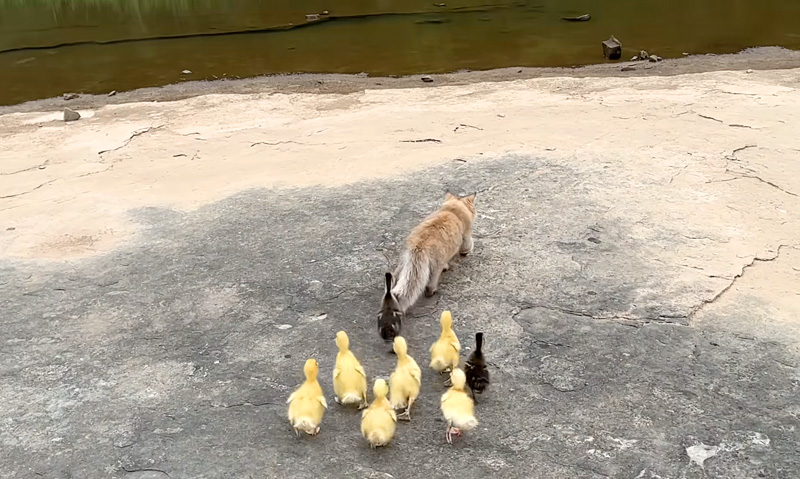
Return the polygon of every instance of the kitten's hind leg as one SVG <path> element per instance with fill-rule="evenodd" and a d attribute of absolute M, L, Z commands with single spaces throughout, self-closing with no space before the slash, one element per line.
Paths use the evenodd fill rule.
<path fill-rule="evenodd" d="M 425 297 L 431 297 L 437 292 L 438 286 L 439 281 L 442 270 L 437 264 L 431 270 L 430 277 L 425 289 Z"/>
<path fill-rule="evenodd" d="M 470 232 L 465 234 L 462 238 L 462 244 L 459 251 L 461 256 L 465 256 L 471 252 L 473 248 L 474 244 L 473 239 Z"/>

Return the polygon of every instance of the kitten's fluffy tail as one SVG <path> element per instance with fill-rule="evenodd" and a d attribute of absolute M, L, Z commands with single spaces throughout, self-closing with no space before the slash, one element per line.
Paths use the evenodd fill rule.
<path fill-rule="evenodd" d="M 403 251 L 398 268 L 395 275 L 396 281 L 395 285 L 392 291 L 399 303 L 402 311 L 406 312 L 422 295 L 429 280 L 431 271 L 430 259 L 427 253 L 419 249 L 415 248 L 413 249 L 407 249 Z"/>

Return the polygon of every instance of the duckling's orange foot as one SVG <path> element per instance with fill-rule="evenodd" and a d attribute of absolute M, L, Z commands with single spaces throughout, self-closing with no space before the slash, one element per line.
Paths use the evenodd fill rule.
<path fill-rule="evenodd" d="M 453 435 L 461 435 L 460 431 L 456 428 L 449 426 L 446 430 L 445 436 L 447 444 L 452 444 L 453 442 Z"/>
<path fill-rule="evenodd" d="M 314 431 L 313 434 L 310 435 L 315 436 L 320 432 L 320 428 L 321 427 L 317 426 Z"/>
<path fill-rule="evenodd" d="M 461 430 L 455 427 L 448 426 L 445 436 L 448 444 L 452 444 L 453 442 L 453 435 L 460 436 L 462 435 Z"/>
<path fill-rule="evenodd" d="M 397 419 L 406 421 L 410 421 L 411 420 L 410 415 L 410 407 L 407 407 L 402 413 L 397 415 Z"/>

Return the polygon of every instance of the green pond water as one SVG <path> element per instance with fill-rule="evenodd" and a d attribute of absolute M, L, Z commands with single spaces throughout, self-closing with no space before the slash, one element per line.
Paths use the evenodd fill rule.
<path fill-rule="evenodd" d="M 669 58 L 688 53 L 732 53 L 748 47 L 774 45 L 800 49 L 800 0 L 544 0 L 511 2 L 499 0 L 347 0 L 0 0 L 0 104 L 6 105 L 59 95 L 65 92 L 104 93 L 190 80 L 241 77 L 293 72 L 395 74 L 430 73 L 515 66 L 572 66 L 603 62 L 601 42 L 613 34 L 624 44 L 623 59 L 628 59 L 642 49 Z M 591 14 L 590 22 L 567 22 L 560 17 Z M 319 20 L 308 21 L 305 15 L 325 13 Z"/>

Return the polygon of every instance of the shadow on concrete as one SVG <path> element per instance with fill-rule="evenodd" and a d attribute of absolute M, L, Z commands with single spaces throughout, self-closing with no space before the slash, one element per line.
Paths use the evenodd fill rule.
<path fill-rule="evenodd" d="M 3 317 L 1 364 L 0 458 L 9 477 L 227 477 L 451 477 L 631 477 L 791 477 L 800 474 L 797 359 L 787 354 L 780 343 L 733 334 L 718 325 L 699 328 L 687 323 L 692 303 L 669 279 L 670 269 L 648 261 L 641 244 L 595 193 L 604 176 L 601 165 L 591 180 L 536 158 L 508 157 L 501 161 L 453 164 L 397 179 L 341 187 L 247 192 L 189 213 L 147 208 L 130 213 L 144 226 L 138 240 L 105 256 L 61 265 L 0 264 Z M 400 424 L 392 446 L 372 452 L 360 436 L 358 411 L 340 409 L 332 400 L 331 372 L 335 355 L 334 332 L 346 330 L 371 379 L 389 376 L 395 360 L 377 336 L 375 320 L 385 272 L 410 228 L 441 202 L 445 189 L 479 193 L 475 251 L 445 275 L 438 296 L 420 306 L 404 326 L 411 353 L 423 367 L 423 392 L 410 424 Z M 485 331 L 494 382 L 477 406 L 479 429 L 447 447 L 439 406 L 443 378 L 426 369 L 428 348 L 438 333 L 438 314 L 444 308 L 452 310 L 463 346 L 473 347 L 475 331 Z M 286 419 L 285 399 L 301 379 L 302 364 L 307 357 L 318 358 L 329 407 L 319 437 L 296 439 Z M 689 461 L 684 448 L 702 442 L 722 449 L 701 468 Z M 665 227 L 662 241 L 678 236 Z"/>

